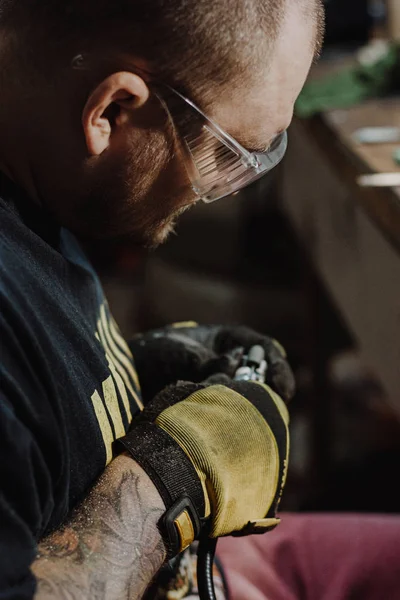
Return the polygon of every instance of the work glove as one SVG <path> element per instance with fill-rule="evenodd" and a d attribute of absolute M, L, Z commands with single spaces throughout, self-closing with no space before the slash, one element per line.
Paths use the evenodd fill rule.
<path fill-rule="evenodd" d="M 232 534 L 241 535 L 264 532 L 274 527 L 279 521 L 276 514 L 286 475 L 289 445 L 288 430 L 288 412 L 282 399 L 266 385 L 252 382 L 232 382 L 228 385 L 212 385 L 181 382 L 174 386 L 170 386 L 157 395 L 134 421 L 128 434 L 116 441 L 116 450 L 128 452 L 145 471 L 156 486 L 165 504 L 166 512 L 159 525 L 170 558 L 181 552 L 197 538 L 205 526 L 211 538 Z"/>
<path fill-rule="evenodd" d="M 295 389 L 294 378 L 286 358 L 286 353 L 277 341 L 243 326 L 230 326 L 198 325 L 194 323 L 183 323 L 169 326 L 136 336 L 129 344 L 134 358 L 145 403 L 152 399 L 156 394 L 167 386 L 181 380 L 200 382 L 222 372 L 232 379 L 244 355 L 253 345 L 261 345 L 264 349 L 267 363 L 266 382 L 274 390 L 287 402 L 292 398 Z"/>

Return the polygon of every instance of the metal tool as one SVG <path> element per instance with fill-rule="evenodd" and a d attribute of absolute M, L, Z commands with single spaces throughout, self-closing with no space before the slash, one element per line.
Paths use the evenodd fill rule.
<path fill-rule="evenodd" d="M 237 370 L 234 379 L 238 381 L 250 381 L 265 382 L 265 378 L 267 367 L 267 363 L 265 359 L 265 352 L 262 346 L 256 345 L 250 349 L 248 354 L 243 357 L 242 365 Z"/>
<path fill-rule="evenodd" d="M 216 600 L 216 596 L 213 579 L 213 575 L 212 571 L 218 538 L 209 538 L 209 529 L 206 528 L 201 536 L 198 549 L 197 574 L 198 589 L 200 600 Z M 265 351 L 263 347 L 259 345 L 252 346 L 247 355 L 243 356 L 241 364 L 235 374 L 234 380 L 239 381 L 246 381 L 265 382 L 265 379 L 268 365 L 265 359 Z"/>

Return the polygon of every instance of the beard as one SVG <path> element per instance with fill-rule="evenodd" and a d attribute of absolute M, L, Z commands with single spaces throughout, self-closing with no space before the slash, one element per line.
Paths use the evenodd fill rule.
<path fill-rule="evenodd" d="M 146 238 L 142 240 L 142 245 L 147 249 L 151 250 L 155 249 L 166 241 L 171 234 L 175 233 L 175 228 L 180 216 L 193 206 L 194 202 L 190 203 L 192 204 L 185 205 L 177 209 L 162 221 L 154 225 L 153 229 L 148 231 Z"/>
<path fill-rule="evenodd" d="M 170 142 L 165 134 L 154 132 L 141 133 L 149 138 L 144 142 L 141 138 L 140 151 L 138 140 L 132 140 L 127 148 L 122 148 L 120 153 L 114 153 L 115 158 L 111 160 L 106 151 L 102 156 L 87 160 L 87 186 L 85 192 L 70 206 L 67 226 L 84 241 L 104 240 L 110 243 L 124 241 L 147 248 L 154 248 L 163 243 L 174 229 L 177 218 L 196 202 L 196 197 L 191 187 L 182 158 L 174 149 L 175 144 Z"/>

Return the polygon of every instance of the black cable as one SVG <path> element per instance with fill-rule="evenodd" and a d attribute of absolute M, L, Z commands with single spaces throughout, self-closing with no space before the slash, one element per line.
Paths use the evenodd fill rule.
<path fill-rule="evenodd" d="M 199 595 L 201 600 L 216 600 L 216 596 L 213 579 L 213 565 L 218 538 L 212 538 L 208 537 L 208 530 L 201 538 L 199 542 L 197 566 L 197 578 Z"/>

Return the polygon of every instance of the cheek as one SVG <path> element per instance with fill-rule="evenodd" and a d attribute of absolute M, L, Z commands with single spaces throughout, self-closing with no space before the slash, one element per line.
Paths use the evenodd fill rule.
<path fill-rule="evenodd" d="M 102 156 L 91 169 L 90 190 L 80 208 L 80 229 L 87 237 L 106 238 L 118 238 L 127 235 L 138 243 L 151 243 L 162 238 L 162 231 L 168 229 L 168 225 L 181 208 L 194 200 L 184 166 L 179 156 L 175 154 L 163 134 L 147 135 L 145 139 L 132 139 L 127 143 L 119 145 L 118 152 Z"/>
<path fill-rule="evenodd" d="M 179 144 L 171 143 L 164 139 L 156 151 L 153 145 L 152 157 L 148 166 L 149 170 L 149 184 L 148 192 L 149 200 L 153 205 L 158 207 L 160 213 L 166 214 L 176 209 L 193 201 L 194 197 L 185 165 L 184 158 L 179 148 Z"/>

